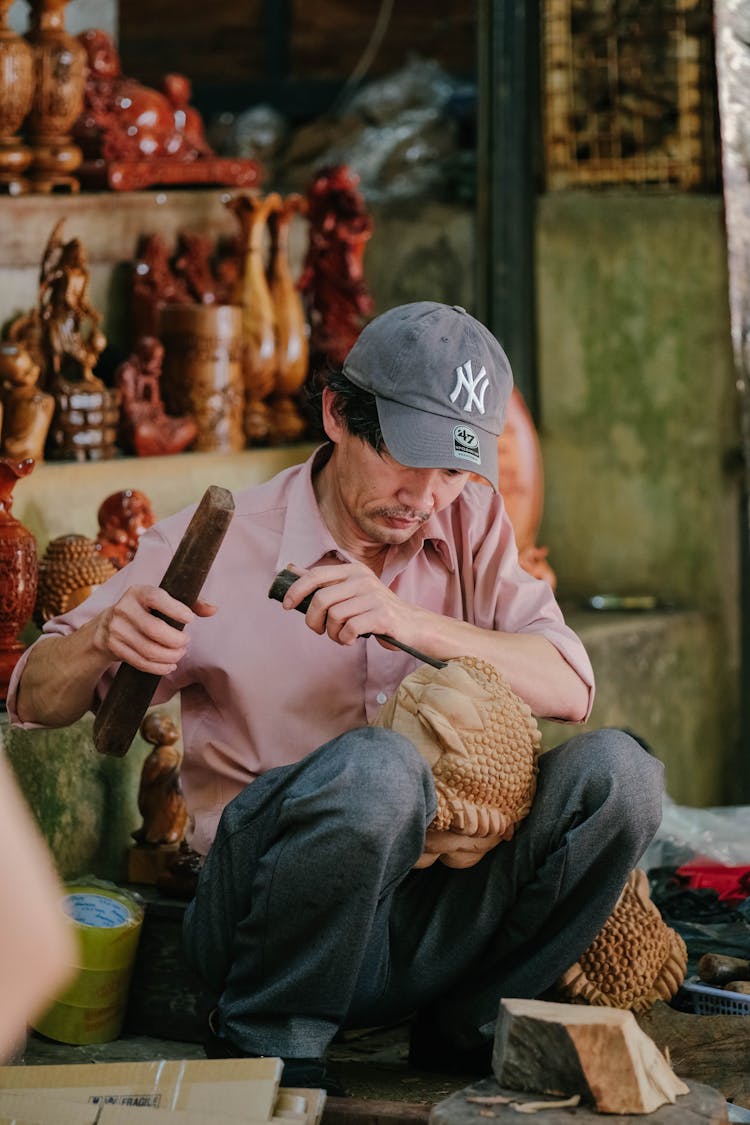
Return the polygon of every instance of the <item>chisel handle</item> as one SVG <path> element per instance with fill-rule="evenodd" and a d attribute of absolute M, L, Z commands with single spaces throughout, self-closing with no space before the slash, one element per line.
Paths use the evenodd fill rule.
<path fill-rule="evenodd" d="M 447 662 L 427 655 L 389 635 L 365 633 L 359 635 L 365 638 L 372 636 L 389 644 L 425 663 L 437 668 L 442 668 L 446 667 Z M 276 575 L 268 593 L 269 598 L 277 600 L 281 602 L 290 586 L 300 577 L 288 569 L 284 569 Z M 309 594 L 295 608 L 305 614 L 314 594 Z"/>
<path fill-rule="evenodd" d="M 206 490 L 187 527 L 159 586 L 177 600 L 191 607 L 198 597 L 234 514 L 234 501 L 228 490 L 212 484 Z M 161 677 L 135 668 L 124 661 L 116 673 L 110 689 L 97 712 L 94 723 L 94 745 L 99 752 L 116 757 L 124 756 L 132 743 L 153 697 Z M 150 611 L 179 630 L 184 626 L 157 611 Z"/>

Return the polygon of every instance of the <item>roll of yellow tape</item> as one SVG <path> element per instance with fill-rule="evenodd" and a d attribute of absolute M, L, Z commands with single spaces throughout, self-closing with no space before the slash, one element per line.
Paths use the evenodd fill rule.
<path fill-rule="evenodd" d="M 83 1044 L 109 1042 L 119 1035 L 125 1015 L 130 980 L 143 919 L 143 906 L 139 899 L 113 884 L 93 879 L 85 879 L 67 885 L 63 904 L 76 933 L 79 952 L 76 978 L 34 1025 L 41 1034 L 64 1043 Z"/>

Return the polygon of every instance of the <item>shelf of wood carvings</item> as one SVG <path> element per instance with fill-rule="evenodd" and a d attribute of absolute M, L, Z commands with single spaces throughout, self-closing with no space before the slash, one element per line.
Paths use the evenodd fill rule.
<path fill-rule="evenodd" d="M 105 313 L 105 329 L 113 346 L 128 347 L 124 264 L 132 260 L 141 234 L 159 233 L 172 246 L 181 229 L 214 237 L 237 234 L 237 221 L 224 205 L 234 192 L 226 188 L 135 191 L 130 192 L 104 192 L 58 195 L 31 194 L 19 197 L 0 197 L 0 322 L 36 304 L 40 262 L 50 233 L 58 219 L 65 218 L 65 238 L 80 237 L 89 258 L 92 303 Z M 294 270 L 302 260 L 305 246 L 305 224 L 300 221 L 291 229 L 290 258 Z"/>
<path fill-rule="evenodd" d="M 36 538 L 39 551 L 43 552 L 49 540 L 64 534 L 75 533 L 95 537 L 97 530 L 97 511 L 102 499 L 114 492 L 126 488 L 140 489 L 150 498 L 157 520 L 199 500 L 208 485 L 215 484 L 235 491 L 264 481 L 283 469 L 303 461 L 315 446 L 309 442 L 271 448 L 254 448 L 235 453 L 189 453 L 153 458 L 122 457 L 100 462 L 48 462 L 37 465 L 30 476 L 26 477 L 14 491 L 13 512 Z"/>

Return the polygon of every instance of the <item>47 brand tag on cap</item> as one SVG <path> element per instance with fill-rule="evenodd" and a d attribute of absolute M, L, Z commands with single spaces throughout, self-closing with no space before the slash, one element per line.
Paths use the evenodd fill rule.
<path fill-rule="evenodd" d="M 481 464 L 481 457 L 479 440 L 474 430 L 464 425 L 457 425 L 453 431 L 453 444 L 455 456 L 471 462 L 476 465 Z"/>

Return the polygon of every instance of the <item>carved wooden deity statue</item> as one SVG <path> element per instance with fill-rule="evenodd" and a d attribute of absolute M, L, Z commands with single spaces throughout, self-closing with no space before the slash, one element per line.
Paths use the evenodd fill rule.
<path fill-rule="evenodd" d="M 141 727 L 142 737 L 154 747 L 143 763 L 138 796 L 138 806 L 143 818 L 143 825 L 131 834 L 137 842 L 153 845 L 166 844 L 179 844 L 183 838 L 187 823 L 187 809 L 181 786 L 179 774 L 182 758 L 177 727 L 170 717 L 163 712 L 155 711 L 147 715 Z"/>
<path fill-rule="evenodd" d="M 318 173 L 307 193 L 309 231 L 309 245 L 299 287 L 303 295 L 311 328 L 311 372 L 329 365 L 341 365 L 373 309 L 373 303 L 364 279 L 363 260 L 365 247 L 372 234 L 373 221 L 357 188 L 360 178 L 344 165 L 327 168 Z"/>
<path fill-rule="evenodd" d="M 0 458 L 0 699 L 4 699 L 11 674 L 24 648 L 17 636 L 30 620 L 34 609 L 38 578 L 36 541 L 32 535 L 11 512 L 13 488 L 18 480 L 32 472 L 34 465 L 32 458 L 19 461 L 10 458 Z"/>
<path fill-rule="evenodd" d="M 135 555 L 140 537 L 149 527 L 153 526 L 155 519 L 149 499 L 143 492 L 133 489 L 125 489 L 108 496 L 100 505 L 97 515 L 99 529 L 97 540 L 102 555 L 106 558 L 119 570 L 126 565 Z"/>
<path fill-rule="evenodd" d="M 198 428 L 194 418 L 187 416 L 170 416 L 166 412 L 159 389 L 165 348 L 157 338 L 148 336 L 140 338 L 134 352 L 115 372 L 115 381 L 121 397 L 119 440 L 124 450 L 140 456 L 154 456 L 178 453 L 187 448 L 195 439 Z"/>

